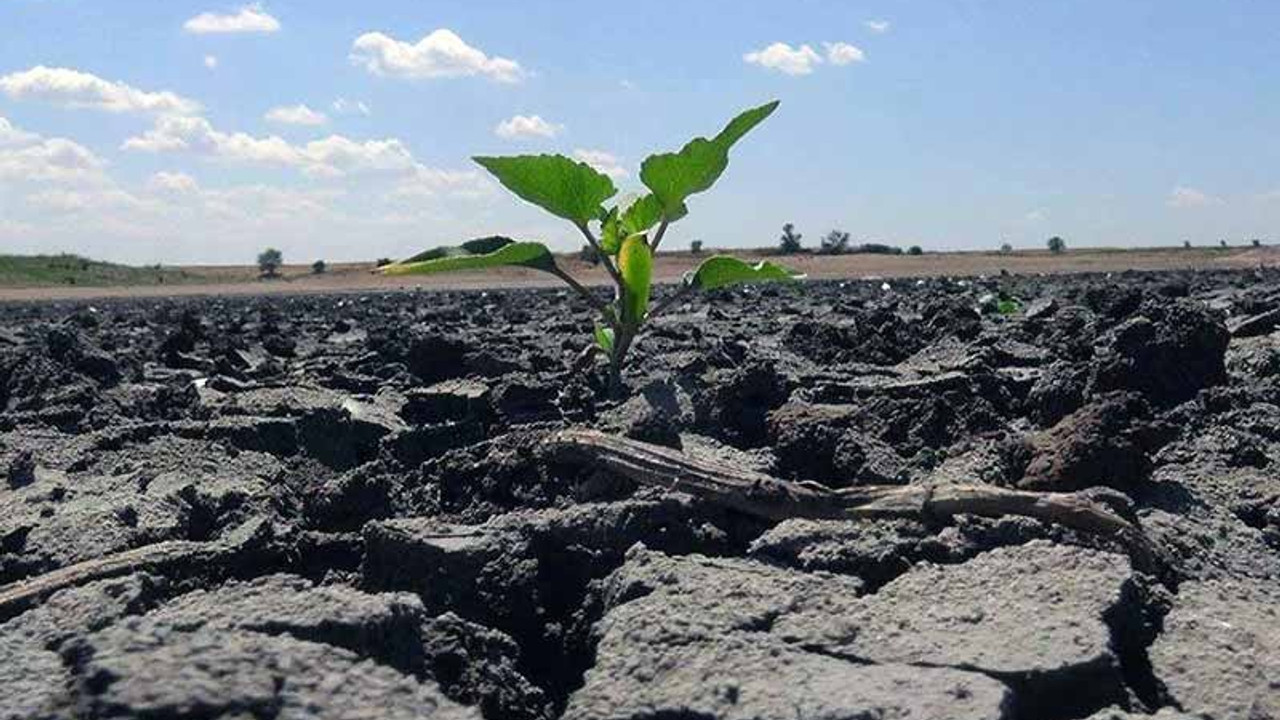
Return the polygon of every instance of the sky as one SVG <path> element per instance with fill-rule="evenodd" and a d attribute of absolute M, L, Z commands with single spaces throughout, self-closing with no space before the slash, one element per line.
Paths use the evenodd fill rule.
<path fill-rule="evenodd" d="M 855 241 L 920 245 L 927 250 L 1039 247 L 1056 234 L 1073 246 L 1210 244 L 1280 238 L 1280 7 L 1271 0 L 693 0 L 606 3 L 575 0 L 277 0 L 251 4 L 204 0 L 0 0 L 0 253 L 70 252 L 130 263 L 249 263 L 264 246 L 277 246 L 292 263 L 396 257 L 490 233 L 541 240 L 562 251 L 581 246 L 575 229 L 511 196 L 470 161 L 471 155 L 564 153 L 612 175 L 622 194 L 641 191 L 638 166 L 650 152 L 674 151 L 694 136 L 713 134 L 738 111 L 777 98 L 780 109 L 734 149 L 729 168 L 714 189 L 690 199 L 690 216 L 672 226 L 665 246 L 752 247 L 775 244 L 783 223 L 793 222 L 811 246 L 834 227 L 850 232 Z"/>

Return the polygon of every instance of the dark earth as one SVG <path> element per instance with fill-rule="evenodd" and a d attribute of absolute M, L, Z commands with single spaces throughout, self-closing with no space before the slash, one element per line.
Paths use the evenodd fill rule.
<path fill-rule="evenodd" d="M 0 718 L 188 718 L 234 720 L 311 718 L 854 719 L 1280 718 L 1280 271 L 1263 270 L 809 283 L 744 289 L 676 305 L 640 339 L 626 376 L 629 398 L 611 399 L 604 365 L 579 369 L 593 313 L 567 291 L 529 290 L 278 297 L 155 299 L 0 305 Z M 779 478 L 830 485 L 976 483 L 1039 491 L 1084 492 L 1139 526 L 1156 552 L 1140 558 L 1114 540 L 1018 516 L 768 522 L 664 488 L 648 488 L 547 451 L 548 435 L 566 427 L 592 427 Z M 24 599 L 12 591 L 105 563 L 116 569 Z M 166 547 L 170 559 L 111 565 L 135 549 L 150 559 Z M 1014 315 L 997 312 L 1000 292 L 1023 302 Z"/>

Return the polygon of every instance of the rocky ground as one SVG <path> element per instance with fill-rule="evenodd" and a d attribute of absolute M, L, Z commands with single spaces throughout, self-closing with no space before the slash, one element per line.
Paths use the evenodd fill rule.
<path fill-rule="evenodd" d="M 143 299 L 0 306 L 0 718 L 592 718 L 1247 719 L 1280 718 L 1280 306 L 1280 272 L 1254 271 L 836 282 L 740 290 L 676 306 L 637 344 L 628 400 L 609 399 L 603 369 L 574 370 L 591 322 L 588 307 L 565 292 L 542 290 L 250 298 Z M 548 435 L 566 427 L 594 427 L 728 466 L 829 485 L 976 483 L 1038 491 L 1085 492 L 1140 526 L 1155 552 L 1139 556 L 1114 540 L 1021 517 L 763 521 L 680 493 L 645 487 L 548 452 Z M 992 294 L 1004 291 L 1024 302 L 1015 315 L 997 313 Z"/>

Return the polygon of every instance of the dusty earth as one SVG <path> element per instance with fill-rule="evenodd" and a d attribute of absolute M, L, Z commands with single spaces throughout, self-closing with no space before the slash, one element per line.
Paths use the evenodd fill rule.
<path fill-rule="evenodd" d="M 1021 250 L 1008 254 L 993 252 L 929 252 L 920 256 L 855 253 L 840 255 L 804 254 L 781 256 L 768 249 L 709 250 L 701 255 L 678 251 L 663 251 L 655 258 L 654 282 L 675 283 L 712 253 L 725 252 L 753 262 L 769 260 L 786 264 L 816 280 L 998 274 L 1006 271 L 1020 274 L 1110 272 L 1129 270 L 1245 269 L 1280 266 L 1280 246 L 1234 247 L 1083 248 L 1056 255 L 1043 250 Z M 46 284 L 33 286 L 0 282 L 0 301 L 97 298 L 104 297 L 161 297 L 215 295 L 315 294 L 387 291 L 414 288 L 432 289 L 561 288 L 559 279 L 546 273 L 520 268 L 502 268 L 442 275 L 385 277 L 374 273 L 372 263 L 332 263 L 325 274 L 312 274 L 309 264 L 283 266 L 279 279 L 259 280 L 256 266 L 165 266 L 168 270 L 189 276 L 179 284 L 95 286 L 88 284 Z M 612 285 L 606 271 L 571 254 L 558 257 L 558 264 L 586 285 Z"/>
<path fill-rule="evenodd" d="M 578 718 L 832 718 L 993 719 L 1280 718 L 1280 271 L 1248 270 L 1002 278 L 829 282 L 736 291 L 676 306 L 637 344 L 626 401 L 608 399 L 603 369 L 573 370 L 591 324 L 587 305 L 561 290 L 532 290 L 50 302 L 0 305 L 0 718 Z M 977 483 L 1039 491 L 1082 491 L 1139 525 L 1155 552 L 1139 556 L 1110 539 L 1018 517 L 763 521 L 665 488 L 638 488 L 612 473 L 550 453 L 546 438 L 568 426 L 592 427 L 779 478 L 831 485 Z M 989 294 L 1004 290 L 1025 302 L 1014 316 L 997 314 Z"/>

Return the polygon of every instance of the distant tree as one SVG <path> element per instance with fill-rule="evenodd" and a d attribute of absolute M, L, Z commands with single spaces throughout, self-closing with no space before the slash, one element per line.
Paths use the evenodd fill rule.
<path fill-rule="evenodd" d="M 1066 251 L 1066 244 L 1065 240 L 1058 236 L 1052 236 L 1047 242 L 1047 246 L 1050 252 L 1056 254 L 1060 254 Z"/>
<path fill-rule="evenodd" d="M 326 273 L 327 269 L 327 264 L 322 258 L 314 262 L 311 267 L 312 273 L 318 275 Z"/>
<path fill-rule="evenodd" d="M 392 264 L 394 260 L 390 258 L 378 258 L 375 262 L 375 267 L 381 267 Z"/>
<path fill-rule="evenodd" d="M 1225 239 L 1221 239 L 1219 245 L 1220 243 L 1220 247 L 1224 249 L 1228 248 L 1228 241 Z"/>
<path fill-rule="evenodd" d="M 913 245 L 908 248 L 907 253 L 908 255 L 917 256 L 923 255 L 923 249 L 918 245 Z"/>
<path fill-rule="evenodd" d="M 589 244 L 584 244 L 580 249 L 578 254 L 581 261 L 594 265 L 598 265 L 600 262 L 599 254 L 593 246 Z"/>
<path fill-rule="evenodd" d="M 1261 247 L 1262 243 L 1261 239 L 1256 238 L 1251 240 L 1253 248 L 1254 247 Z"/>
<path fill-rule="evenodd" d="M 833 229 L 822 239 L 819 253 L 829 255 L 844 254 L 848 251 L 851 238 L 849 233 L 837 229 Z"/>
<path fill-rule="evenodd" d="M 1014 249 L 1011 244 L 1006 242 L 1000 246 L 1000 254 L 1009 254 L 1013 253 Z"/>
<path fill-rule="evenodd" d="M 1192 245 L 1191 241 L 1187 240 L 1184 240 L 1183 245 L 1184 249 L 1191 249 Z"/>
<path fill-rule="evenodd" d="M 690 250 L 691 254 L 697 255 L 702 253 L 703 247 L 703 240 L 693 240 L 690 244 Z"/>
<path fill-rule="evenodd" d="M 782 254 L 795 254 L 802 250 L 801 240 L 803 236 L 795 231 L 793 223 L 786 223 L 783 227 L 783 232 L 779 242 L 779 249 Z"/>
<path fill-rule="evenodd" d="M 283 263 L 283 256 L 280 250 L 273 248 L 268 248 L 257 256 L 257 263 L 262 276 L 270 278 L 278 277 L 279 270 Z"/>

